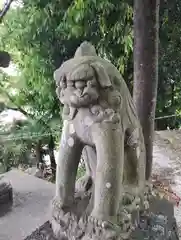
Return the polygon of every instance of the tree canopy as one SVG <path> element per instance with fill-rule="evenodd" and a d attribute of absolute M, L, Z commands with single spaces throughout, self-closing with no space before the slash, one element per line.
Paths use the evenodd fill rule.
<path fill-rule="evenodd" d="M 59 1 L 49 2 L 51 1 L 29 1 L 23 0 L 23 4 L 9 10 L 1 26 L 1 32 L 0 36 L 1 40 L 0 44 L 3 49 L 9 52 L 20 73 L 14 80 L 14 88 L 16 94 L 12 94 L 8 90 L 12 77 L 8 77 L 4 73 L 1 85 L 1 93 L 10 100 L 8 104 L 18 109 L 31 119 L 30 129 L 32 132 L 32 121 L 34 121 L 34 131 L 43 134 L 49 132 L 52 136 L 54 127 L 59 132 L 61 131 L 60 110 L 60 105 L 55 94 L 55 84 L 53 78 L 53 71 L 60 66 L 62 62 L 71 57 L 80 43 L 84 40 L 90 40 L 96 47 L 100 55 L 114 62 L 122 73 L 126 72 L 126 64 L 132 50 L 132 31 L 131 27 L 132 17 L 132 9 L 129 4 L 123 1 L 121 5 L 118 1 L 65 1 L 61 3 L 61 9 Z"/>
<path fill-rule="evenodd" d="M 12 58 L 12 62 L 16 65 L 19 75 L 10 77 L 1 71 L 0 91 L 1 95 L 2 109 L 7 108 L 13 108 L 18 109 L 26 115 L 29 120 L 29 125 L 22 131 L 30 131 L 37 132 L 43 139 L 37 139 L 37 142 L 44 139 L 43 135 L 53 136 L 54 141 L 60 135 L 61 129 L 61 120 L 60 115 L 61 107 L 55 93 L 55 83 L 53 79 L 53 73 L 56 68 L 60 66 L 62 62 L 73 56 L 76 49 L 81 42 L 85 40 L 91 41 L 95 46 L 99 54 L 113 63 L 123 75 L 131 92 L 133 84 L 133 2 L 129 0 L 120 1 L 116 0 L 67 0 L 62 1 L 32 0 L 30 1 L 26 0 L 18 1 L 14 0 L 16 6 L 9 9 L 0 26 L 0 48 L 9 53 Z M 179 24 L 181 4 L 178 0 L 162 2 L 160 8 L 160 38 L 159 46 L 160 50 L 158 98 L 157 104 L 156 117 L 160 117 L 171 114 L 180 113 L 180 100 L 181 96 L 180 91 L 180 57 L 180 34 L 181 28 Z M 173 127 L 180 127 L 180 119 L 169 118 L 156 121 L 158 129 L 164 129 L 168 126 Z"/>

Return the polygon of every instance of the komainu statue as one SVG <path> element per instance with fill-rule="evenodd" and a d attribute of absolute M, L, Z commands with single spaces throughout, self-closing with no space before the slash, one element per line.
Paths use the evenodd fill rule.
<path fill-rule="evenodd" d="M 57 94 L 60 101 L 64 106 L 62 114 L 63 122 L 63 126 L 57 165 L 56 184 L 56 195 L 52 203 L 52 217 L 51 221 L 53 230 L 58 239 L 107 240 L 128 239 L 129 235 L 134 227 L 133 212 L 139 209 L 146 209 L 148 203 L 145 191 L 146 187 L 145 178 L 145 149 L 142 131 L 131 96 L 125 82 L 116 68 L 109 62 L 97 56 L 95 49 L 89 42 L 83 42 L 77 50 L 73 58 L 63 63 L 61 67 L 55 71 L 54 76 L 57 87 Z M 86 172 L 84 176 L 76 181 L 77 171 L 81 156 L 83 156 L 86 168 Z"/>

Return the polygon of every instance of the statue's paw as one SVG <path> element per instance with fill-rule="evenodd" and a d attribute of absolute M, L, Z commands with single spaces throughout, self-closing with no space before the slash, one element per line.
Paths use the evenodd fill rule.
<path fill-rule="evenodd" d="M 68 240 L 69 238 L 69 234 L 71 234 L 77 226 L 78 223 L 78 219 L 77 215 L 74 214 L 71 208 L 68 208 L 62 205 L 61 201 L 57 198 L 55 198 L 52 202 L 52 217 L 51 222 L 53 231 L 57 239 L 64 240 Z"/>
<path fill-rule="evenodd" d="M 148 200 L 146 200 L 143 202 L 143 206 L 144 210 L 149 210 L 150 205 Z"/>
<path fill-rule="evenodd" d="M 83 233 L 85 233 L 81 236 L 83 236 L 82 240 L 103 240 L 101 239 L 110 240 L 121 240 L 130 239 L 130 235 L 132 230 L 131 227 L 130 220 L 130 216 L 126 216 L 126 211 L 125 213 L 125 217 L 123 213 L 121 216 L 122 220 L 124 223 L 120 223 L 117 218 L 113 218 L 111 217 L 105 221 L 104 219 L 100 219 L 100 216 L 96 217 L 95 215 L 85 216 L 85 218 L 81 218 L 79 222 L 80 224 L 79 226 Z M 124 221 L 123 220 L 123 219 L 124 217 Z"/>
<path fill-rule="evenodd" d="M 64 229 L 61 224 L 57 222 L 53 217 L 51 220 L 51 226 L 54 234 L 57 239 L 64 240 L 68 240 L 67 236 L 66 235 L 66 231 L 65 233 Z"/>
<path fill-rule="evenodd" d="M 128 203 L 127 201 L 127 204 L 123 205 L 122 204 L 122 208 L 128 212 L 130 215 L 133 211 L 137 210 L 136 211 L 140 209 L 141 203 L 141 199 L 138 195 L 137 197 L 135 197 Z"/>
<path fill-rule="evenodd" d="M 52 201 L 52 207 L 54 208 L 61 209 L 63 205 L 63 204 L 60 198 L 56 196 L 56 198 L 55 196 L 53 200 Z"/>
<path fill-rule="evenodd" d="M 68 225 L 70 220 L 70 219 L 75 220 L 76 220 L 76 216 L 70 211 L 72 210 L 67 207 L 65 207 L 60 198 L 56 197 L 52 200 L 52 210 L 51 208 L 52 217 L 62 225 L 65 226 L 63 225 Z"/>
<path fill-rule="evenodd" d="M 140 202 L 139 207 L 141 208 L 138 208 L 142 211 L 148 211 L 150 207 L 150 204 L 149 204 L 151 196 L 150 192 L 146 191 L 140 196 Z"/>
<path fill-rule="evenodd" d="M 131 222 L 131 215 L 125 208 L 122 212 L 121 210 L 120 213 L 119 212 L 117 219 L 118 217 L 118 222 L 122 224 L 123 223 L 127 222 Z"/>
<path fill-rule="evenodd" d="M 76 181 L 76 185 L 75 189 L 76 187 L 76 192 L 85 192 L 89 190 L 92 186 L 92 178 L 90 176 L 84 175 L 84 176 L 80 178 Z"/>
<path fill-rule="evenodd" d="M 117 224 L 110 221 L 105 221 L 100 219 L 93 216 L 89 216 L 88 219 L 87 225 L 85 229 L 85 234 L 82 240 L 88 240 L 86 239 L 95 240 L 103 240 L 101 239 L 110 240 L 122 240 L 122 238 L 120 238 L 120 233 L 121 235 L 122 231 L 121 227 L 117 225 Z"/>
<path fill-rule="evenodd" d="M 124 193 L 122 200 L 122 204 L 124 205 L 128 205 L 132 203 L 133 202 L 135 197 L 134 196 L 133 194 L 128 193 Z"/>
<path fill-rule="evenodd" d="M 105 229 L 111 227 L 113 224 L 111 222 L 102 220 L 97 218 L 93 216 L 89 216 L 88 218 L 88 222 L 92 224 L 96 227 L 100 227 Z"/>

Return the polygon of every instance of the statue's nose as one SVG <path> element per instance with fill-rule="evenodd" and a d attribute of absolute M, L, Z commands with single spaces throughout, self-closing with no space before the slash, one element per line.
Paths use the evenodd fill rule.
<path fill-rule="evenodd" d="M 84 88 L 79 88 L 76 90 L 76 94 L 78 97 L 82 97 L 84 92 Z"/>

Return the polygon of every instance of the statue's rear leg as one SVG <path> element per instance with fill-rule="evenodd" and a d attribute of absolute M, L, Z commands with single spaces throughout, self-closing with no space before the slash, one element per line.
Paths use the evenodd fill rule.
<path fill-rule="evenodd" d="M 86 174 L 90 176 L 94 179 L 95 178 L 96 168 L 97 161 L 96 158 L 96 152 L 95 148 L 92 147 L 87 145 L 87 146 L 84 147 L 82 154 L 85 164 L 86 170 Z"/>
<path fill-rule="evenodd" d="M 82 157 L 84 161 L 85 165 L 85 172 L 84 176 L 83 176 L 77 180 L 76 185 L 76 191 L 79 192 L 83 192 L 87 191 L 91 188 L 95 177 L 96 169 L 96 152 L 94 148 L 90 146 L 86 145 L 83 149 L 82 153 Z"/>
<path fill-rule="evenodd" d="M 145 154 L 144 141 L 141 129 L 138 128 L 132 128 L 127 129 L 125 136 L 126 136 L 125 141 L 125 154 L 124 175 L 124 195 L 123 204 L 129 203 L 130 204 L 127 208 L 128 212 L 130 212 L 138 208 L 138 204 L 140 209 L 141 205 L 143 208 L 143 204 L 145 201 L 144 195 L 145 189 Z"/>

